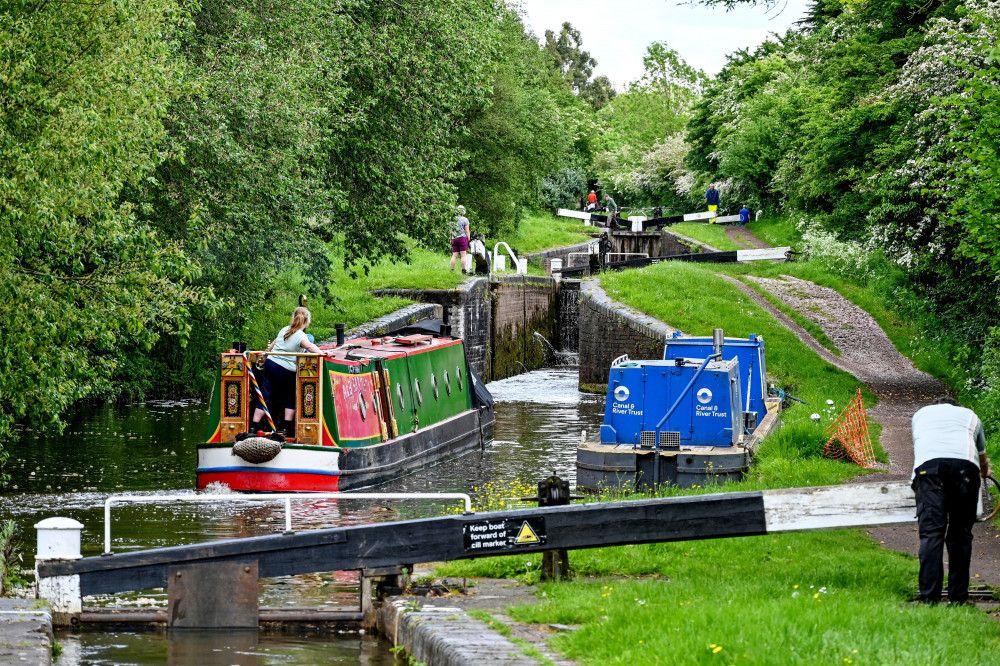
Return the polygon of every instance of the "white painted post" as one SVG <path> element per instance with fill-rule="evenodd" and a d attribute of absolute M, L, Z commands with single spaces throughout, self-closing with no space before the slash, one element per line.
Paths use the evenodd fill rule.
<path fill-rule="evenodd" d="M 522 275 L 526 275 L 528 270 L 528 258 L 519 258 L 517 261 L 517 268 L 516 273 Z"/>
<path fill-rule="evenodd" d="M 68 626 L 72 615 L 82 612 L 82 600 L 79 575 L 42 578 L 38 575 L 37 563 L 45 561 L 62 560 L 73 560 L 81 558 L 81 531 L 84 525 L 73 519 L 61 517 L 53 517 L 41 521 L 34 526 L 37 531 L 36 576 L 36 597 L 49 602 L 52 612 L 54 626 Z"/>
<path fill-rule="evenodd" d="M 506 270 L 506 257 L 498 254 L 494 254 L 493 261 L 493 272 L 502 272 Z"/>
<path fill-rule="evenodd" d="M 648 219 L 644 216 L 633 216 L 628 218 L 631 223 L 631 232 L 643 232 L 643 223 Z"/>
<path fill-rule="evenodd" d="M 557 282 L 561 279 L 561 274 L 560 272 L 563 266 L 563 258 L 552 258 L 550 261 L 550 272 Z"/>

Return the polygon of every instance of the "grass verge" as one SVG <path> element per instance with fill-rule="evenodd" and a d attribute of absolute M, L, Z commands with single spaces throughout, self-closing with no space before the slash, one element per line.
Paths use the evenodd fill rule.
<path fill-rule="evenodd" d="M 673 231 L 707 244 L 721 251 L 730 251 L 744 249 L 726 237 L 726 225 L 708 224 L 704 222 L 683 222 L 668 227 L 666 231 Z"/>
<path fill-rule="evenodd" d="M 309 330 L 319 341 L 335 335 L 335 323 L 344 323 L 350 328 L 390 313 L 414 301 L 400 298 L 377 298 L 371 295 L 372 290 L 389 288 L 410 289 L 454 289 L 466 278 L 459 270 L 449 270 L 451 250 L 433 251 L 418 247 L 412 248 L 409 262 L 385 261 L 372 267 L 367 275 L 360 272 L 353 276 L 343 266 L 343 248 L 337 242 L 330 247 L 334 300 L 328 301 L 315 296 L 308 298 L 313 320 Z M 547 213 L 529 214 L 514 234 L 501 238 L 519 253 L 530 253 L 591 240 L 581 221 L 555 217 Z M 261 338 L 249 340 L 252 348 L 261 348 L 271 340 L 267 336 L 287 325 L 291 313 L 298 304 L 298 295 L 307 291 L 303 277 L 297 273 L 285 273 L 280 283 L 275 285 L 275 295 L 270 304 L 261 308 L 251 328 Z M 538 266 L 529 266 L 530 274 L 543 274 Z M 487 248 L 491 251 L 496 240 L 487 239 Z"/>

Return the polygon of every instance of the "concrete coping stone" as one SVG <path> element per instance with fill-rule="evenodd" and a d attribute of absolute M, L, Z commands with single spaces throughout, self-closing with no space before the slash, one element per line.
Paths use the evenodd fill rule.
<path fill-rule="evenodd" d="M 0 599 L 0 664 L 51 664 L 53 634 L 51 614 L 46 606 L 39 607 L 39 602 L 33 599 Z"/>
<path fill-rule="evenodd" d="M 536 665 L 538 661 L 523 654 L 519 646 L 458 607 L 436 606 L 405 599 L 396 599 L 382 605 L 378 612 L 379 630 L 396 645 L 402 645 L 415 660 L 439 666 L 472 666 L 487 663 L 507 666 Z"/>
<path fill-rule="evenodd" d="M 538 252 L 524 254 L 523 258 L 533 259 L 555 257 L 573 252 L 578 252 L 587 250 L 591 245 L 600 239 L 594 238 L 591 240 L 567 246 L 560 247 Z"/>

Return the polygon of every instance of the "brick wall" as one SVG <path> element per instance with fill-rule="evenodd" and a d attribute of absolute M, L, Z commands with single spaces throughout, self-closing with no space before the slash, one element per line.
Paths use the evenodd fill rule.
<path fill-rule="evenodd" d="M 548 345 L 555 345 L 558 312 L 557 283 L 553 278 L 526 276 L 499 276 L 490 283 L 493 307 L 488 382 L 543 367 L 549 350 Z M 545 339 L 539 341 L 536 333 Z"/>
<path fill-rule="evenodd" d="M 617 357 L 625 354 L 634 359 L 662 359 L 665 339 L 676 330 L 654 318 L 632 309 L 609 298 L 600 285 L 599 279 L 582 281 L 579 317 L 579 382 L 582 389 L 593 390 L 606 386 L 611 363 Z"/>

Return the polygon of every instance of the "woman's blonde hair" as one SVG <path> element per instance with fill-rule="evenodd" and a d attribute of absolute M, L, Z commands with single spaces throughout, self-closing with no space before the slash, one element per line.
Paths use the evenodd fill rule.
<path fill-rule="evenodd" d="M 289 329 L 283 337 L 286 340 L 290 338 L 295 333 L 306 328 L 310 322 L 311 318 L 310 311 L 305 307 L 297 307 L 293 313 L 291 320 Z"/>

